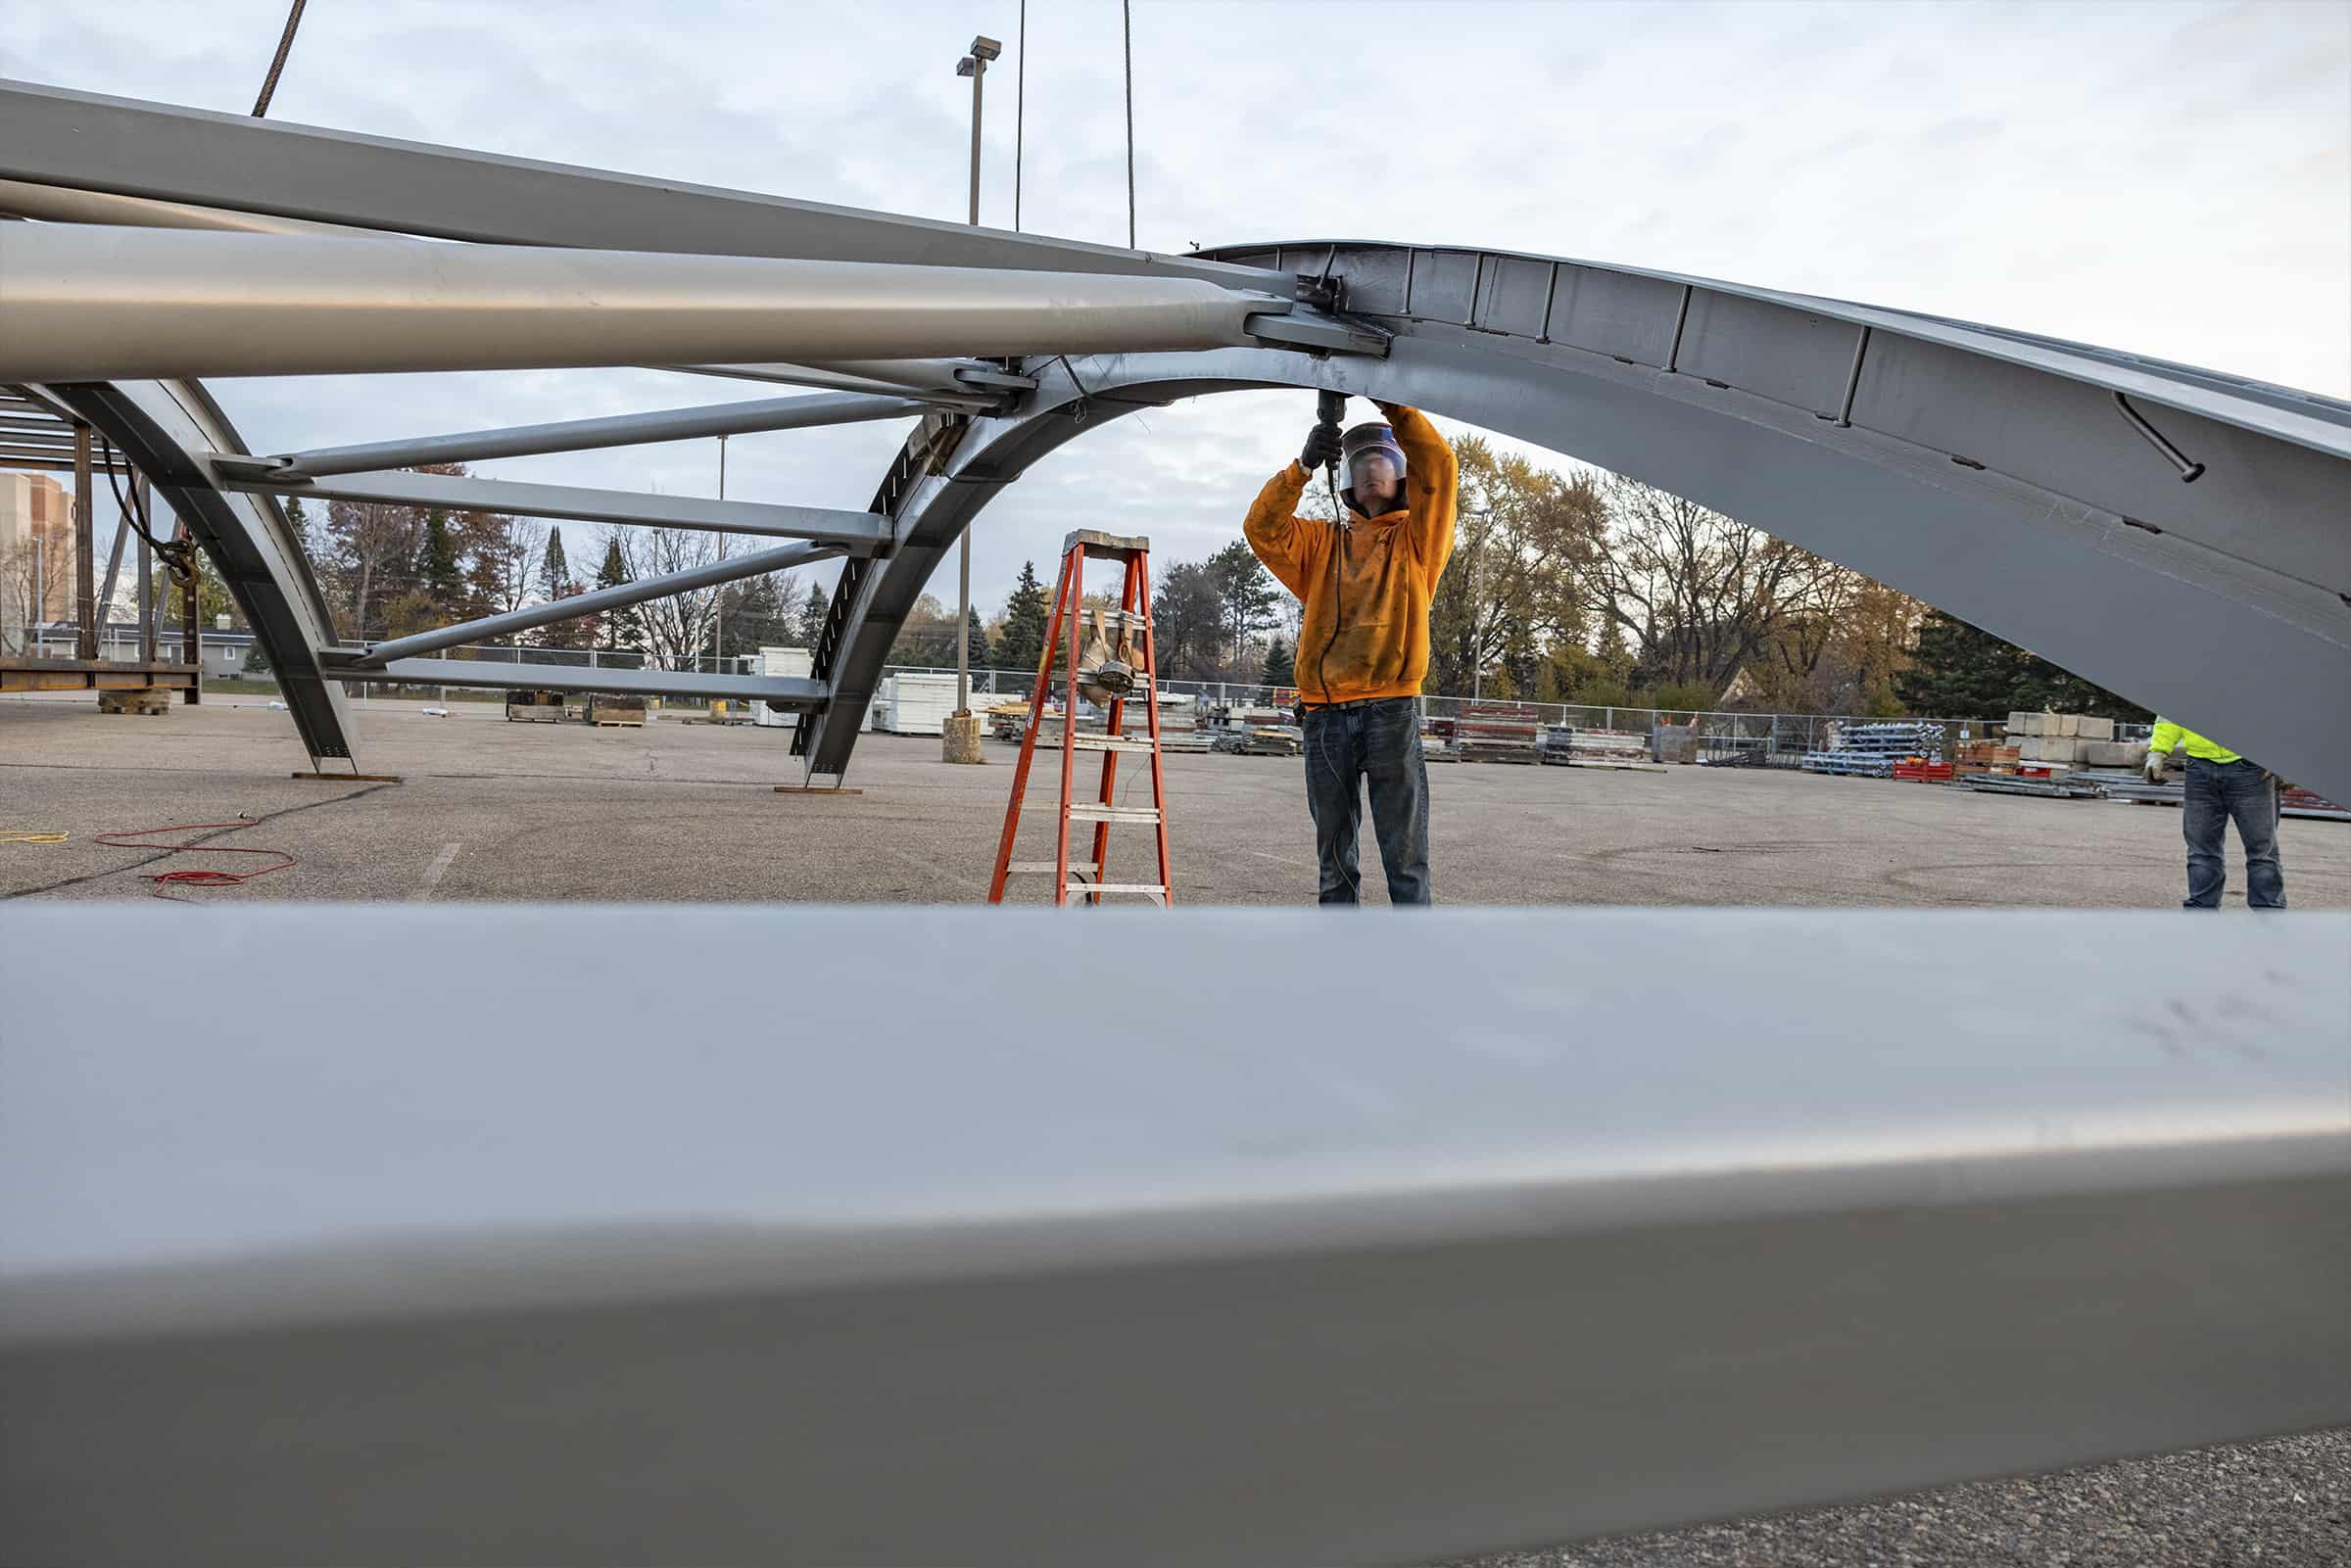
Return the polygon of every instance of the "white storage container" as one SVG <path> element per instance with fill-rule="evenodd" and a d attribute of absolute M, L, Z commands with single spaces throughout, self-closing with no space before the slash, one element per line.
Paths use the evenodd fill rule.
<path fill-rule="evenodd" d="M 762 646 L 757 657 L 759 672 L 763 677 L 807 679 L 812 675 L 812 652 L 805 647 L 780 647 Z M 753 722 L 762 727 L 794 728 L 798 721 L 798 710 L 772 707 L 762 700 L 754 699 L 751 703 Z"/>
<path fill-rule="evenodd" d="M 886 680 L 883 692 L 876 695 L 875 727 L 898 735 L 943 735 L 944 720 L 955 711 L 957 678 L 951 674 L 901 673 Z"/>

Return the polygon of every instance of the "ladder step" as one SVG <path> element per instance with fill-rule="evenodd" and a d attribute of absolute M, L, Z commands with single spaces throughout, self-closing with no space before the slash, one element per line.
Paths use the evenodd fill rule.
<path fill-rule="evenodd" d="M 1165 901 L 1167 891 L 1158 884 L 1097 884 L 1074 880 L 1068 882 L 1068 890 L 1073 894 L 1083 893 L 1132 894 L 1147 895 Z"/>
<path fill-rule="evenodd" d="M 1080 732 L 1075 737 L 1074 742 L 1078 750 L 1132 752 L 1150 752 L 1154 744 L 1148 736 L 1135 737 L 1118 736 Z"/>
<path fill-rule="evenodd" d="M 1074 822 L 1143 824 L 1157 824 L 1160 820 L 1160 813 L 1156 808 L 1104 805 L 1097 803 L 1073 803 L 1069 810 L 1070 820 Z"/>
<path fill-rule="evenodd" d="M 1039 861 L 1021 862 L 1017 861 L 1007 864 L 1007 874 L 1012 876 L 1032 875 L 1056 875 L 1061 869 L 1055 861 Z"/>

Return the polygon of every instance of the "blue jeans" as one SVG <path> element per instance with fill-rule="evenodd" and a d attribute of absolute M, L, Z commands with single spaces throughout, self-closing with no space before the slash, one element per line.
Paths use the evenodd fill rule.
<path fill-rule="evenodd" d="M 2227 822 L 2233 818 L 2244 849 L 2249 906 L 2258 909 L 2285 909 L 2281 863 L 2278 847 L 2279 798 L 2276 778 L 2247 759 L 2224 764 L 2191 757 L 2186 763 L 2183 822 L 2186 848 L 2188 891 L 2184 909 L 2217 909 L 2226 885 L 2225 834 Z"/>
<path fill-rule="evenodd" d="M 1308 800 L 1316 831 L 1321 905 L 1359 903 L 1360 871 L 1358 846 L 1364 784 L 1367 782 L 1373 824 L 1392 905 L 1430 905 L 1427 778 L 1416 700 L 1406 695 L 1307 709 L 1302 717 Z"/>

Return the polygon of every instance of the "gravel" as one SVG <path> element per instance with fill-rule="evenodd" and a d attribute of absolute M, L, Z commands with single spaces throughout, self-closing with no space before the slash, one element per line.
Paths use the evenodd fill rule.
<path fill-rule="evenodd" d="M 1755 1517 L 1677 1531 L 1609 1538 L 1564 1547 L 1469 1559 L 1455 1568 L 1995 1568 L 1999 1565 L 2126 1565 L 2164 1568 L 2260 1564 L 2290 1568 L 2338 1568 L 2351 1562 L 2351 1427 L 2239 1445 L 2228 1445 L 2023 1478 L 1971 1484 L 1857 1504 Z"/>

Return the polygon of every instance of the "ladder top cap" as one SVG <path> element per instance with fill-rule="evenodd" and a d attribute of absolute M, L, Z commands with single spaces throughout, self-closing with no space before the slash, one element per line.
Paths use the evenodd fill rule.
<path fill-rule="evenodd" d="M 1143 536 L 1118 536 L 1099 531 L 1082 529 L 1073 531 L 1065 537 L 1064 553 L 1076 548 L 1082 547 L 1090 551 L 1126 553 L 1148 553 L 1149 540 Z"/>

